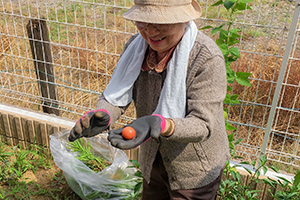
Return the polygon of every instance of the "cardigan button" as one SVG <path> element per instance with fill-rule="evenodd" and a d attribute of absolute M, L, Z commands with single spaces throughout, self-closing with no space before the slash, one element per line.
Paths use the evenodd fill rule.
<path fill-rule="evenodd" d="M 172 181 L 176 181 L 178 179 L 176 177 L 172 177 L 171 179 Z"/>

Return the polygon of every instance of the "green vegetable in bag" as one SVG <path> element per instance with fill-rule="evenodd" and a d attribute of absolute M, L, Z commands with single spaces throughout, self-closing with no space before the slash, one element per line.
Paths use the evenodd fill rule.
<path fill-rule="evenodd" d="M 51 135 L 50 146 L 51 152 L 55 163 L 64 173 L 67 182 L 70 187 L 75 192 L 84 200 L 106 199 L 113 200 L 136 200 L 141 197 L 142 185 L 142 178 L 137 161 L 130 162 L 126 154 L 122 150 L 112 147 L 106 138 L 107 136 L 103 135 L 99 137 L 85 138 L 81 138 L 71 143 L 68 140 L 68 130 L 62 133 L 61 132 Z"/>

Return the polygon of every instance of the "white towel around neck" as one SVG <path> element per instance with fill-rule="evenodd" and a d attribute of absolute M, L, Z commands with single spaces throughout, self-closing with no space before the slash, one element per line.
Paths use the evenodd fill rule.
<path fill-rule="evenodd" d="M 167 73 L 156 110 L 153 112 L 168 118 L 181 118 L 185 117 L 186 105 L 186 75 L 190 52 L 194 45 L 198 30 L 194 22 L 190 21 L 180 42 L 176 47 L 170 60 L 167 66 Z M 113 73 L 112 77 L 103 94 L 107 101 L 116 106 L 124 106 L 128 104 L 132 101 L 132 95 L 133 85 L 140 73 L 144 58 L 145 52 L 148 46 L 148 45 L 141 35 L 139 34 L 129 45 L 118 62 Z"/>

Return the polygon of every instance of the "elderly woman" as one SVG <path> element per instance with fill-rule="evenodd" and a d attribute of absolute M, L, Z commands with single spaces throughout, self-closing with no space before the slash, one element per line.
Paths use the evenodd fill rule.
<path fill-rule="evenodd" d="M 139 161 L 143 175 L 143 200 L 186 199 L 214 199 L 220 183 L 224 166 L 229 157 L 229 152 L 227 136 L 225 129 L 223 110 L 223 102 L 226 92 L 226 71 L 223 56 L 215 42 L 198 30 L 193 21 L 201 16 L 201 6 L 194 0 L 135 0 L 135 5 L 123 15 L 124 18 L 133 21 L 140 33 L 132 36 L 126 44 L 109 83 L 96 105 L 96 110 L 87 112 L 76 124 L 70 133 L 69 140 L 73 141 L 81 137 L 92 137 L 107 129 L 122 115 L 133 100 L 138 118 L 128 125 L 136 130 L 136 136 L 131 140 L 127 140 L 122 137 L 122 131 L 124 127 L 116 130 L 110 130 L 108 138 L 112 145 L 121 149 L 130 149 L 140 146 Z"/>

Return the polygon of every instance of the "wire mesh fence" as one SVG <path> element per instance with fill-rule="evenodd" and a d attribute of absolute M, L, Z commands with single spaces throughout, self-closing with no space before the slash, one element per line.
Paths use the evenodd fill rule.
<path fill-rule="evenodd" d="M 35 110 L 44 110 L 50 108 L 59 111 L 59 115 L 69 119 L 76 120 L 86 111 L 94 108 L 99 97 L 108 83 L 123 47 L 129 37 L 137 32 L 133 23 L 122 18 L 122 14 L 128 10 L 134 3 L 130 0 L 58 0 L 54 1 L 40 0 L 0 0 L 0 7 L 0 89 L 0 96 L 1 102 Z M 299 133 L 300 104 L 299 99 L 299 67 L 298 14 L 296 22 L 292 24 L 294 14 L 298 7 L 298 2 L 294 1 L 256 0 L 248 4 L 253 8 L 239 12 L 234 21 L 233 26 L 241 31 L 240 42 L 237 46 L 241 53 L 241 58 L 230 67 L 236 71 L 251 72 L 250 80 L 252 87 L 246 87 L 233 83 L 231 93 L 239 95 L 240 104 L 225 105 L 228 110 L 228 119 L 237 129 L 235 135 L 236 139 L 243 138 L 242 142 L 237 146 L 237 151 L 246 158 L 258 158 L 261 152 L 265 152 L 269 160 L 291 166 L 300 166 Z M 219 6 L 215 7 L 210 6 L 217 1 L 207 0 L 199 0 L 202 10 L 202 17 L 195 22 L 199 28 L 209 25 L 218 26 L 229 19 L 229 14 L 224 7 Z M 118 124 L 126 124 L 135 118 L 133 103 L 119 121 Z M 291 42 L 291 53 L 285 55 L 289 38 Z M 217 35 L 211 34 L 211 30 L 202 30 L 208 35 L 217 40 Z M 287 57 L 286 70 L 281 71 L 285 57 Z M 289 34 L 293 27 L 296 27 L 295 33 Z M 276 94 L 276 86 L 280 92 Z M 265 144 L 267 149 L 261 149 Z M 280 88 L 277 83 L 282 83 Z"/>

